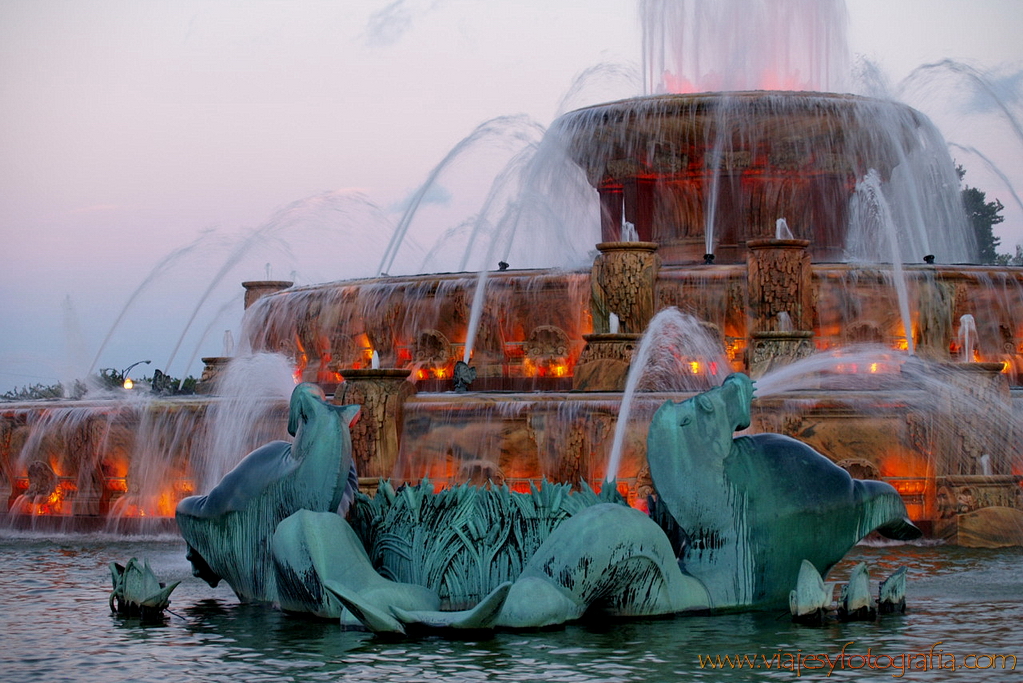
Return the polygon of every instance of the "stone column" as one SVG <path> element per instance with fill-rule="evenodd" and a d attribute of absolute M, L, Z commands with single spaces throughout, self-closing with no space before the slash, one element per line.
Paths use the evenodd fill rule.
<path fill-rule="evenodd" d="M 256 301 L 261 298 L 268 295 L 291 287 L 294 283 L 290 281 L 280 281 L 266 280 L 264 281 L 252 281 L 242 282 L 242 285 L 245 290 L 244 303 L 244 308 L 247 309 Z"/>
<path fill-rule="evenodd" d="M 196 384 L 196 393 L 206 395 L 216 394 L 217 384 L 223 372 L 232 359 L 232 357 L 201 357 L 204 367 L 199 380 Z"/>
<path fill-rule="evenodd" d="M 634 352 L 638 346 L 641 336 L 637 333 L 596 333 L 583 335 L 586 345 L 575 367 L 573 375 L 573 391 L 623 391 Z"/>
<path fill-rule="evenodd" d="M 927 360 L 939 362 L 946 362 L 950 360 L 949 351 L 953 333 L 953 313 L 956 296 L 954 284 L 945 282 L 938 278 L 933 266 L 924 268 L 923 276 L 918 287 L 917 318 L 917 326 L 915 330 L 907 330 L 906 335 L 915 334 L 914 345 L 916 355 Z"/>
<path fill-rule="evenodd" d="M 416 393 L 415 386 L 407 380 L 411 369 L 384 368 L 380 369 L 342 369 L 343 382 L 338 386 L 334 396 L 334 403 L 341 405 L 361 405 L 360 417 L 351 428 L 353 459 L 360 478 L 360 488 L 372 487 L 377 481 L 391 477 L 399 452 L 403 421 L 403 410 L 405 401 Z"/>
<path fill-rule="evenodd" d="M 747 301 L 749 340 L 747 360 L 751 377 L 758 378 L 772 369 L 811 355 L 815 350 L 813 339 L 813 324 L 815 313 L 810 256 L 807 251 L 810 241 L 791 239 L 759 239 L 747 241 L 748 295 Z"/>
<path fill-rule="evenodd" d="M 654 314 L 654 289 L 660 264 L 656 242 L 604 242 L 596 245 L 600 253 L 595 259 L 591 269 L 591 309 L 593 320 L 593 332 L 598 333 L 620 332 L 642 334 Z M 619 321 L 619 329 L 611 330 L 610 323 L 610 313 L 615 313 Z"/>
<path fill-rule="evenodd" d="M 594 334 L 584 335 L 586 345 L 575 367 L 573 378 L 573 389 L 585 391 L 623 391 L 631 359 L 640 338 L 655 313 L 655 286 L 660 264 L 656 242 L 603 242 L 596 245 L 599 252 L 591 268 L 591 310 Z"/>

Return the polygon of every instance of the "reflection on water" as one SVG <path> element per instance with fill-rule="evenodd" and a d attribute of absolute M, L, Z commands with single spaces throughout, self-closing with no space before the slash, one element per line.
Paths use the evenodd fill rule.
<path fill-rule="evenodd" d="M 909 565 L 908 614 L 872 623 L 835 624 L 819 629 L 794 626 L 785 614 L 764 613 L 576 625 L 553 631 L 499 634 L 480 640 L 450 640 L 432 637 L 396 642 L 341 629 L 336 622 L 307 620 L 239 603 L 226 585 L 213 589 L 191 575 L 180 539 L 119 539 L 79 536 L 58 537 L 10 536 L 0 539 L 0 593 L 6 600 L 0 615 L 0 668 L 4 680 L 19 681 L 335 681 L 561 681 L 577 683 L 633 681 L 746 680 L 750 670 L 701 668 L 699 656 L 756 655 L 760 678 L 791 681 L 796 656 L 804 665 L 797 678 L 823 678 L 829 669 L 816 655 L 835 656 L 847 642 L 848 666 L 867 666 L 857 672 L 837 665 L 831 678 L 888 680 L 902 675 L 898 668 L 870 670 L 862 655 L 874 655 L 873 666 L 898 666 L 899 654 L 932 651 L 945 657 L 928 661 L 948 667 L 954 654 L 960 668 L 968 654 L 983 655 L 968 662 L 988 666 L 987 655 L 1023 655 L 1017 624 L 1023 619 L 1023 581 L 1019 574 L 1023 549 L 978 551 L 938 546 L 857 547 L 830 578 L 841 579 L 856 561 L 867 561 L 876 580 L 902 564 Z M 108 611 L 109 561 L 125 562 L 132 556 L 148 560 L 162 581 L 181 580 L 164 623 L 149 626 L 112 616 Z M 906 680 L 982 681 L 1020 674 L 1001 670 L 1000 659 L 993 670 L 951 670 L 906 671 Z"/>

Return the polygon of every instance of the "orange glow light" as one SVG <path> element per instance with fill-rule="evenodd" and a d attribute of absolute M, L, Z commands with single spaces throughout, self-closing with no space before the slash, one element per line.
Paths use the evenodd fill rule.
<path fill-rule="evenodd" d="M 689 367 L 692 374 L 699 374 L 701 367 L 700 363 L 697 361 L 689 361 Z"/>
<path fill-rule="evenodd" d="M 896 479 L 890 481 L 893 487 L 897 490 L 900 495 L 919 495 L 924 493 L 926 489 L 926 481 L 923 479 Z"/>

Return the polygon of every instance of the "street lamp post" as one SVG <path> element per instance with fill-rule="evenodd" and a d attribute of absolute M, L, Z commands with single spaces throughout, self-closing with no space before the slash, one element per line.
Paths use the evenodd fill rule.
<path fill-rule="evenodd" d="M 140 364 L 150 364 L 152 360 L 142 360 L 129 365 L 128 367 L 121 371 L 120 375 L 122 382 L 122 386 L 126 389 L 130 389 L 134 386 L 132 380 L 128 377 L 128 373 L 136 366 Z"/>

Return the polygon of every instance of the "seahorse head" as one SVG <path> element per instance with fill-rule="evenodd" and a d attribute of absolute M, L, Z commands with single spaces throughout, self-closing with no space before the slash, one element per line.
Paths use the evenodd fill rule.
<path fill-rule="evenodd" d="M 734 432 L 750 425 L 750 404 L 753 393 L 753 382 L 745 375 L 737 373 L 726 378 L 722 385 L 681 402 L 667 401 L 654 415 L 648 435 L 648 459 L 655 482 L 660 478 L 659 490 L 665 486 L 676 487 L 678 477 L 685 477 L 690 472 L 708 467 L 719 468 L 721 460 L 732 450 Z"/>

